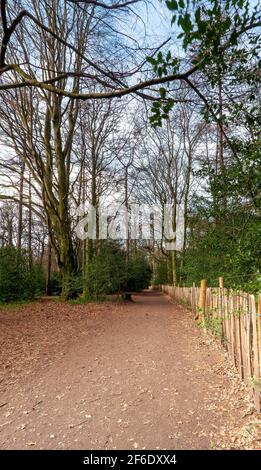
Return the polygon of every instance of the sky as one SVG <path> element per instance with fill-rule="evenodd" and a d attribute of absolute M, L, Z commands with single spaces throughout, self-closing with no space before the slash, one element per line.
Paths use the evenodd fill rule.
<path fill-rule="evenodd" d="M 174 29 L 171 25 L 171 21 L 172 15 L 166 6 L 164 1 L 157 0 L 153 0 L 148 4 L 143 4 L 141 8 L 139 8 L 140 15 L 144 21 L 140 21 L 135 24 L 135 33 L 138 37 L 140 42 L 151 47 L 157 47 L 168 39 L 168 38 L 173 37 Z"/>

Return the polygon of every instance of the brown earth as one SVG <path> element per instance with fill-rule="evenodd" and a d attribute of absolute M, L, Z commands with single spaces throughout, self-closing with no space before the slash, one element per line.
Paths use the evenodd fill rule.
<path fill-rule="evenodd" d="M 163 295 L 155 292 L 147 292 L 134 296 L 134 303 L 73 305 L 50 301 L 33 303 L 18 310 L 0 309 L 1 372 L 0 379 L 0 449 L 6 449 L 244 449 L 261 448 L 260 417 L 254 411 L 245 386 L 241 383 L 218 342 L 196 326 L 192 314 Z"/>

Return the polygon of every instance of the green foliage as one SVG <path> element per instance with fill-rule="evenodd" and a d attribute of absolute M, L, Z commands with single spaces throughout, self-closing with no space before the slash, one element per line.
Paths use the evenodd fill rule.
<path fill-rule="evenodd" d="M 83 279 L 81 273 L 77 273 L 70 276 L 69 285 L 69 298 L 75 298 L 79 296 L 82 293 L 83 289 Z"/>
<path fill-rule="evenodd" d="M 208 279 L 209 285 L 215 286 L 219 276 L 225 276 L 225 286 L 231 288 L 239 288 L 248 292 L 261 293 L 261 218 L 260 214 L 261 204 L 261 181 L 260 177 L 261 168 L 260 138 L 253 127 L 252 140 L 234 140 L 234 148 L 236 152 L 236 158 L 230 158 L 227 163 L 217 170 L 206 165 L 196 174 L 209 179 L 209 191 L 205 198 L 194 198 L 191 202 L 191 211 L 189 216 L 188 245 L 181 273 L 182 279 L 188 284 L 194 282 L 199 283 L 202 278 Z"/>
<path fill-rule="evenodd" d="M 30 271 L 29 266 L 29 259 L 25 251 L 19 252 L 15 247 L 4 247 L 0 249 L 0 301 L 7 302 L 19 300 L 20 301 L 34 298 L 37 295 L 41 293 L 44 289 L 44 276 L 41 267 L 36 265 Z"/>
<path fill-rule="evenodd" d="M 261 391 L 261 379 L 257 377 L 254 374 L 250 379 L 251 383 L 255 389 L 259 391 L 260 393 Z"/>
<path fill-rule="evenodd" d="M 247 41 L 242 41 L 243 36 L 247 31 L 251 33 L 260 25 L 260 15 L 258 1 L 255 7 L 247 0 L 227 0 L 223 2 L 216 0 L 167 0 L 165 2 L 168 9 L 173 13 L 171 23 L 176 26 L 179 32 L 178 38 L 182 40 L 182 46 L 185 54 L 193 52 L 190 70 L 194 68 L 203 74 L 211 87 L 215 88 L 222 74 L 229 71 L 231 85 L 240 84 L 242 80 L 250 84 L 261 78 L 256 72 L 260 65 L 261 36 L 257 34 L 248 35 Z M 172 74 L 177 74 L 177 79 L 180 71 L 180 59 L 172 58 L 170 50 L 165 55 L 160 51 L 156 57 L 147 57 L 148 62 L 152 65 L 154 71 L 160 78 Z M 162 119 L 167 119 L 169 112 L 173 107 L 174 103 L 167 95 L 167 89 L 164 92 L 160 91 L 160 100 L 153 104 L 150 120 L 153 127 L 162 126 Z M 203 113 L 209 114 L 210 107 L 204 104 Z M 248 106 L 248 118 L 255 122 Z M 215 105 L 213 101 L 211 108 L 214 112 Z M 254 61 L 257 66 L 253 66 Z M 250 96 L 248 102 L 252 100 Z M 213 120 L 213 113 L 211 114 Z"/>
<path fill-rule="evenodd" d="M 29 291 L 28 299 L 39 296 L 40 295 L 44 292 L 45 288 L 45 284 L 46 280 L 45 279 L 45 275 L 41 265 L 39 264 L 34 264 L 32 267 L 31 271 L 29 272 L 29 276 L 28 280 L 29 282 L 29 286 L 31 293 Z"/>
<path fill-rule="evenodd" d="M 154 102 L 151 109 L 152 113 L 149 119 L 153 127 L 162 126 L 162 120 L 169 118 L 169 113 L 174 105 L 174 100 L 167 96 L 168 89 L 162 86 L 161 86 L 159 90 L 160 95 L 160 99 Z M 173 57 L 169 50 L 164 58 L 162 52 L 159 52 L 157 58 L 152 57 L 148 56 L 147 60 L 152 66 L 153 70 L 159 77 L 163 77 L 165 75 L 171 74 L 173 75 L 178 73 L 180 66 L 180 61 L 177 57 Z"/>
<path fill-rule="evenodd" d="M 173 107 L 174 105 L 174 100 L 170 98 L 166 99 L 163 99 L 159 101 L 155 101 L 152 106 L 151 110 L 152 114 L 149 118 L 152 127 L 162 126 L 162 120 L 164 119 L 168 119 L 169 117 L 169 113 Z M 162 87 L 160 92 L 161 96 L 166 96 L 166 90 Z M 164 90 L 164 94 L 163 92 L 162 90 Z"/>
<path fill-rule="evenodd" d="M 125 290 L 130 292 L 135 291 L 139 291 L 148 287 L 150 283 L 151 273 L 151 269 L 144 255 L 141 253 L 130 258 L 127 264 L 127 279 L 125 287 Z"/>
<path fill-rule="evenodd" d="M 48 287 L 48 294 L 54 296 L 60 295 L 62 290 L 62 281 L 61 276 L 59 272 L 53 272 L 51 275 Z"/>
<path fill-rule="evenodd" d="M 172 1 L 165 1 L 169 10 L 175 12 L 172 18 L 172 24 L 176 24 L 181 27 L 182 31 L 179 36 L 183 41 L 183 46 L 185 50 L 195 41 L 199 43 L 199 55 L 198 59 L 204 59 L 204 62 L 216 60 L 215 56 L 222 53 L 224 49 L 224 39 L 226 39 L 230 46 L 238 46 L 238 39 L 248 26 L 254 23 L 258 17 L 258 4 L 255 9 L 251 9 L 250 2 L 245 0 L 227 0 L 223 2 L 216 0 L 190 0 Z"/>
<path fill-rule="evenodd" d="M 93 258 L 90 264 L 87 289 L 89 293 L 90 297 L 95 297 L 100 295 L 118 292 L 122 290 L 127 280 L 126 266 L 123 252 L 118 245 L 111 243 L 101 243 L 98 253 Z"/>
<path fill-rule="evenodd" d="M 68 298 L 72 299 L 75 298 L 81 294 L 83 290 L 83 283 L 82 274 L 80 273 L 75 273 L 70 276 L 69 283 L 69 291 Z M 53 273 L 52 273 L 48 287 L 48 294 L 52 296 L 58 296 L 61 294 L 62 290 L 62 278 L 60 273 L 59 272 L 55 272 Z"/>
<path fill-rule="evenodd" d="M 188 242 L 188 248 L 185 255 L 184 264 L 181 273 L 182 278 L 186 283 L 190 285 L 195 281 L 198 285 L 202 278 L 208 279 L 209 285 L 215 286 L 219 276 L 225 276 L 225 287 L 238 288 L 251 292 L 261 292 L 261 224 L 260 217 L 254 214 L 249 213 L 243 207 L 236 210 L 232 207 L 226 209 L 225 216 L 222 211 L 218 220 L 213 217 L 212 204 L 207 208 L 203 208 L 196 213 L 190 221 L 190 234 Z"/>
<path fill-rule="evenodd" d="M 140 252 L 133 254 L 127 262 L 124 250 L 116 243 L 110 242 L 104 242 L 100 244 L 97 252 L 93 257 L 90 264 L 87 289 L 88 295 L 90 299 L 99 297 L 108 294 L 118 293 L 122 291 L 138 291 L 145 288 L 149 285 L 151 275 L 151 271 L 148 263 L 144 255 Z"/>
<path fill-rule="evenodd" d="M 155 269 L 153 281 L 153 285 L 165 285 L 170 283 L 169 275 L 168 270 L 167 260 L 165 258 L 160 260 L 155 264 Z"/>
<path fill-rule="evenodd" d="M 199 325 L 200 327 L 205 328 L 209 330 L 213 333 L 214 336 L 218 337 L 222 337 L 222 325 L 223 321 L 221 317 L 219 317 L 205 316 L 202 320 L 202 321 Z"/>

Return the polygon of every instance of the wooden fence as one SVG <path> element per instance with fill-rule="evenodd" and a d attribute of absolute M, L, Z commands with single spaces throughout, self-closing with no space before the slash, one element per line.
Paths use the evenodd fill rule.
<path fill-rule="evenodd" d="M 192 309 L 195 314 L 195 318 L 205 330 L 210 330 L 214 335 L 218 337 L 226 349 L 234 365 L 239 372 L 241 378 L 251 389 L 253 393 L 253 398 L 256 409 L 260 412 L 261 404 L 261 295 L 257 300 L 254 295 L 239 291 L 234 291 L 221 287 L 219 288 L 206 288 L 206 281 L 202 280 L 201 287 L 182 287 L 166 285 L 160 286 L 160 289 L 174 299 Z M 222 280 L 219 284 L 222 286 Z"/>

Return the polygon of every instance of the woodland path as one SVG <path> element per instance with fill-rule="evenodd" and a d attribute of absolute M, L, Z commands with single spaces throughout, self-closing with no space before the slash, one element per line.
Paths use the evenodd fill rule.
<path fill-rule="evenodd" d="M 9 449 L 195 449 L 260 447 L 255 425 L 256 419 L 245 389 L 230 366 L 222 347 L 194 324 L 193 314 L 158 292 L 145 292 L 134 297 L 134 302 L 125 304 L 73 305 L 56 302 L 36 302 L 17 311 L 0 310 L 1 363 L 5 366 L 0 377 L 0 449 Z M 244 432 L 249 425 L 251 432 Z"/>

